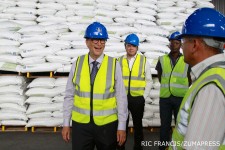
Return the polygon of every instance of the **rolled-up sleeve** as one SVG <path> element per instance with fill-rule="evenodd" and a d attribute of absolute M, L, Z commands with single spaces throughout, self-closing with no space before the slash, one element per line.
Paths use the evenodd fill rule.
<path fill-rule="evenodd" d="M 126 123 L 128 115 L 128 105 L 127 96 L 124 84 L 123 82 L 121 68 L 119 63 L 117 62 L 116 66 L 115 81 L 115 90 L 117 102 L 118 114 L 118 130 L 126 130 Z"/>
<path fill-rule="evenodd" d="M 66 87 L 65 95 L 64 99 L 63 108 L 63 118 L 64 118 L 63 122 L 63 126 L 70 126 L 70 122 L 72 113 L 74 98 L 74 85 L 72 81 L 73 79 L 75 67 L 75 63 L 73 63 L 73 64 L 70 71 Z"/>

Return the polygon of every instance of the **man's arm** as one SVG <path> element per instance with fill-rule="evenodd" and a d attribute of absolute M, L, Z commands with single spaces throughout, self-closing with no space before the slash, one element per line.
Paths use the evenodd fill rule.
<path fill-rule="evenodd" d="M 118 118 L 119 122 L 118 126 L 118 130 L 126 130 L 126 123 L 128 115 L 128 104 L 126 92 L 125 87 L 123 82 L 121 68 L 118 62 L 116 64 L 116 72 L 115 81 L 116 79 L 115 84 L 115 90 L 117 102 L 118 112 Z"/>
<path fill-rule="evenodd" d="M 74 85 L 72 81 L 73 79 L 74 74 L 75 66 L 76 63 L 74 63 L 71 68 L 67 82 L 66 90 L 65 93 L 66 93 L 64 98 L 63 107 L 63 118 L 64 118 L 63 122 L 63 126 L 62 135 L 63 139 L 67 142 L 69 142 L 70 138 L 70 123 L 72 111 L 74 98 Z"/>
<path fill-rule="evenodd" d="M 121 68 L 118 62 L 116 63 L 115 82 L 115 90 L 117 102 L 118 116 L 118 123 L 117 140 L 118 144 L 121 145 L 125 142 L 126 138 L 126 123 L 128 116 L 128 104 L 126 92 L 125 87 L 123 82 Z"/>

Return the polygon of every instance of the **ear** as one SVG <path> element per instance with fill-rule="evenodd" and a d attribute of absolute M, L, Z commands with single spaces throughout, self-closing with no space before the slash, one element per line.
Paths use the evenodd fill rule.
<path fill-rule="evenodd" d="M 192 53 L 198 53 L 201 47 L 202 43 L 202 39 L 198 38 L 194 38 L 192 39 L 193 41 L 192 40 L 193 44 L 190 50 Z"/>

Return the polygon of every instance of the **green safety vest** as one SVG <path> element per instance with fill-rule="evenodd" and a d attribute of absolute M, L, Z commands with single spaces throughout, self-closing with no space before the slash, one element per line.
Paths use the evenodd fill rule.
<path fill-rule="evenodd" d="M 138 54 L 137 54 L 136 58 L 132 67 L 131 71 L 130 72 L 128 61 L 124 56 L 120 57 L 119 60 L 121 66 L 123 79 L 127 94 L 129 94 L 128 93 L 130 89 L 130 94 L 135 97 L 138 96 L 143 96 L 146 84 L 145 77 L 145 71 L 146 57 L 142 55 Z"/>
<path fill-rule="evenodd" d="M 197 94 L 201 89 L 203 87 L 208 84 L 212 83 L 216 84 L 218 88 L 220 88 L 224 95 L 225 93 L 225 65 L 224 68 L 214 68 L 215 64 L 217 66 L 219 65 L 216 63 L 207 68 L 209 69 L 205 71 L 204 72 L 200 77 L 195 81 L 187 92 L 187 93 L 184 98 L 181 105 L 178 116 L 177 117 L 177 123 L 175 128 L 173 132 L 172 139 L 176 145 L 176 147 L 174 143 L 174 146 L 169 148 L 170 150 L 174 149 L 178 150 L 182 150 L 181 144 L 184 140 L 184 137 L 186 133 L 189 121 L 191 116 L 190 115 L 193 103 L 194 103 L 195 97 Z M 225 139 L 223 139 L 221 146 L 220 145 L 219 150 L 225 150 Z M 225 63 L 225 62 L 223 62 L 223 66 Z"/>
<path fill-rule="evenodd" d="M 118 119 L 117 114 L 117 107 L 114 87 L 115 85 L 115 71 L 116 59 L 105 55 L 102 62 L 97 74 L 96 75 L 95 80 L 93 86 L 93 91 L 91 91 L 90 71 L 88 61 L 89 57 L 88 55 L 79 56 L 76 63 L 76 69 L 74 74 L 73 81 L 75 89 L 74 104 L 72 114 L 72 120 L 81 123 L 90 123 L 90 112 L 91 110 L 90 105 L 92 95 L 93 97 L 93 119 L 96 124 L 101 126 L 109 123 L 114 121 Z"/>
<path fill-rule="evenodd" d="M 169 55 L 164 55 L 159 58 L 162 68 L 161 82 L 160 93 L 160 97 L 163 98 L 168 98 L 171 94 L 174 96 L 180 97 L 184 97 L 184 96 L 187 91 L 189 87 L 189 84 L 187 76 L 188 66 L 189 65 L 184 62 L 184 56 L 180 56 L 179 60 L 178 61 L 174 67 L 172 69 L 171 63 L 171 59 L 170 61 Z"/>

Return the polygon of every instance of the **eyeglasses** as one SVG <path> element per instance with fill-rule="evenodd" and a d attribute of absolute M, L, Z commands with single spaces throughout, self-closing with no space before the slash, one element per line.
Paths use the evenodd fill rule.
<path fill-rule="evenodd" d="M 91 39 L 91 41 L 95 44 L 96 44 L 100 41 L 101 44 L 105 44 L 106 42 L 106 40 L 104 39 Z"/>

